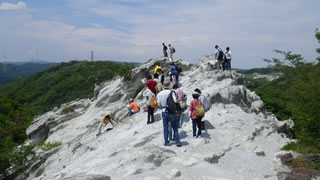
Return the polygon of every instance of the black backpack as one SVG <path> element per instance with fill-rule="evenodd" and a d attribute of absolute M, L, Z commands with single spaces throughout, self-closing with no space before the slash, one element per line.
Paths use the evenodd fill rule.
<path fill-rule="evenodd" d="M 220 49 L 218 49 L 219 52 L 217 60 L 222 60 L 224 56 L 224 54 L 222 50 Z"/>
<path fill-rule="evenodd" d="M 176 71 L 180 73 L 181 71 L 182 73 L 182 69 L 178 66 L 174 66 L 176 67 Z"/>
<path fill-rule="evenodd" d="M 174 101 L 173 96 L 172 98 L 173 93 L 175 96 L 175 92 L 173 91 L 171 91 L 167 99 L 167 101 L 166 112 L 170 114 L 174 114 L 176 113 L 178 109 L 177 105 Z"/>

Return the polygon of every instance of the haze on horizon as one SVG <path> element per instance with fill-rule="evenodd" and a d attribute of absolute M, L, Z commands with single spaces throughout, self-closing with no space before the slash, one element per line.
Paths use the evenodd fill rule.
<path fill-rule="evenodd" d="M 136 62 L 144 62 L 151 58 L 158 58 L 162 56 L 162 42 L 171 43 L 176 50 L 175 58 L 181 58 L 187 61 L 196 62 L 204 55 L 213 53 L 216 43 L 224 49 L 229 46 L 233 55 L 232 67 L 241 68 L 265 67 L 267 65 L 262 59 L 267 58 L 278 57 L 272 50 L 277 49 L 302 54 L 309 61 L 313 61 L 317 55 L 315 49 L 318 45 L 317 41 L 314 36 L 316 28 L 320 28 L 320 0 L 309 0 L 305 1 L 295 0 L 246 0 L 242 1 L 230 0 L 214 0 L 192 1 L 165 0 L 161 1 L 151 0 L 68 0 L 45 1 L 37 0 L 22 1 L 10 0 L 0 0 L 0 62 L 27 61 L 38 59 L 53 62 L 66 61 L 74 59 L 85 59 L 90 60 L 90 52 L 94 51 L 94 59 Z"/>

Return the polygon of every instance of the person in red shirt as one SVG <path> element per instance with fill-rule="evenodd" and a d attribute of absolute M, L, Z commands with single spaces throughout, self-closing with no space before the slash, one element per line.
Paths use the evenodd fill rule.
<path fill-rule="evenodd" d="M 147 88 L 149 88 L 153 94 L 154 92 L 155 96 L 158 92 L 157 91 L 156 85 L 157 87 L 157 81 L 153 80 L 151 75 L 148 75 L 147 78 L 148 82 L 147 82 L 143 91 Z"/>
<path fill-rule="evenodd" d="M 130 103 L 128 107 L 128 115 L 130 115 L 130 116 L 140 111 L 140 109 L 136 103 L 134 102 L 132 98 L 130 99 Z"/>

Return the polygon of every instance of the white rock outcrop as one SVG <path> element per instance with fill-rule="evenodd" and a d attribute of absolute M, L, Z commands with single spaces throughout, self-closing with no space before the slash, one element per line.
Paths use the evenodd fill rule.
<path fill-rule="evenodd" d="M 206 126 L 201 138 L 192 139 L 192 124 L 187 111 L 183 113 L 183 124 L 179 131 L 182 147 L 170 146 L 164 146 L 162 121 L 160 111 L 155 112 L 155 123 L 147 125 L 147 113 L 140 112 L 132 116 L 127 116 L 127 100 L 133 96 L 142 110 L 145 102 L 140 92 L 143 86 L 140 79 L 153 71 L 153 66 L 157 61 L 167 72 L 170 63 L 163 59 L 153 59 L 132 70 L 131 81 L 125 82 L 119 77 L 107 82 L 96 88 L 95 98 L 91 100 L 82 100 L 69 104 L 75 107 L 75 112 L 69 114 L 61 114 L 63 107 L 38 117 L 28 129 L 30 139 L 34 144 L 40 140 L 36 132 L 45 131 L 47 142 L 61 142 L 60 146 L 52 150 L 53 152 L 45 160 L 38 162 L 20 177 L 30 179 L 117 179 L 121 180 L 126 179 L 231 179 L 277 179 L 277 168 L 280 164 L 276 157 L 281 147 L 288 142 L 288 138 L 276 132 L 277 127 L 282 124 L 271 114 L 265 112 L 263 103 L 257 95 L 243 86 L 243 76 L 233 71 L 220 71 L 212 61 L 212 55 L 202 57 L 199 64 L 192 64 L 181 61 L 177 62 L 184 67 L 180 77 L 182 88 L 187 94 L 189 104 L 192 99 L 191 93 L 198 87 L 212 104 L 212 108 L 206 113 L 204 119 Z M 96 137 L 99 122 L 107 112 L 111 113 L 117 123 L 115 128 Z"/>

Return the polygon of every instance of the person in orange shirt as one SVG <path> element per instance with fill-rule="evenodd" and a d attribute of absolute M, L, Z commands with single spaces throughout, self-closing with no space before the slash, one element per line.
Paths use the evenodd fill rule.
<path fill-rule="evenodd" d="M 136 104 L 132 98 L 130 99 L 130 103 L 128 107 L 128 115 L 130 115 L 130 116 L 140 111 L 140 109 L 137 104 Z"/>

